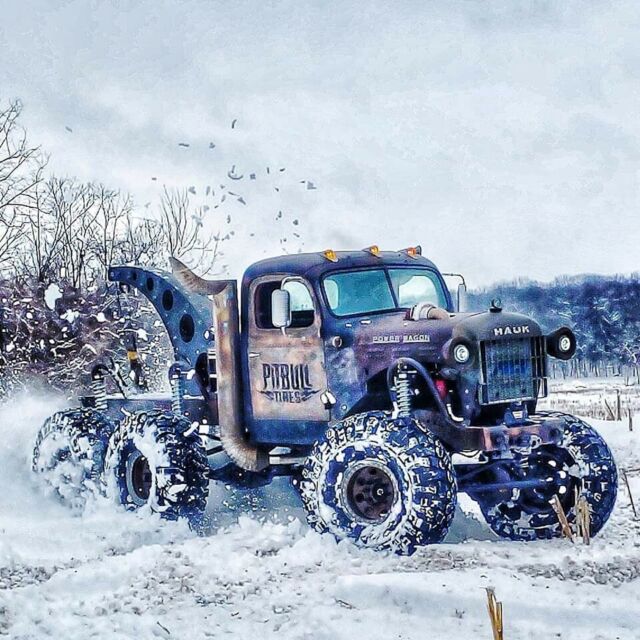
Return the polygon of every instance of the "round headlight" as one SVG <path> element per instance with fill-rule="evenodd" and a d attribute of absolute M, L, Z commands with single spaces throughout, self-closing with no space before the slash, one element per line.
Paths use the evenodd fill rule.
<path fill-rule="evenodd" d="M 576 353 L 576 336 L 570 328 L 566 327 L 560 327 L 548 335 L 546 341 L 548 354 L 553 357 L 563 360 L 568 360 Z"/>
<path fill-rule="evenodd" d="M 560 352 L 566 353 L 570 351 L 572 347 L 572 340 L 568 335 L 564 335 L 559 338 L 558 344 L 558 348 Z"/>
<path fill-rule="evenodd" d="M 464 364 L 469 361 L 471 354 L 469 349 L 466 345 L 462 344 L 458 344 L 454 349 L 453 354 L 455 361 L 460 364 Z"/>

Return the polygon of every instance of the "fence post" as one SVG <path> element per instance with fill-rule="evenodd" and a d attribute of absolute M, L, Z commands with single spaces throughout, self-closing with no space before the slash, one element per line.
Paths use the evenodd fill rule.
<path fill-rule="evenodd" d="M 617 403 L 616 407 L 617 409 L 617 420 L 620 421 L 622 420 L 622 409 L 621 394 L 620 389 L 616 389 Z"/>

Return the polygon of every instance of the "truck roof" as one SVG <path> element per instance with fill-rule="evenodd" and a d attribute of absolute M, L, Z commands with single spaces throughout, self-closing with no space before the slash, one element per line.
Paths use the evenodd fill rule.
<path fill-rule="evenodd" d="M 409 255 L 406 250 L 398 251 L 380 251 L 375 254 L 367 249 L 357 251 L 340 251 L 332 252 L 334 260 L 328 259 L 324 252 L 292 254 L 269 258 L 257 262 L 248 267 L 244 275 L 244 281 L 250 281 L 257 277 L 273 273 L 279 273 L 296 275 L 312 279 L 316 279 L 327 272 L 346 269 L 367 267 L 386 266 L 404 266 L 427 267 L 438 270 L 434 263 L 421 255 L 417 254 L 413 256 Z"/>

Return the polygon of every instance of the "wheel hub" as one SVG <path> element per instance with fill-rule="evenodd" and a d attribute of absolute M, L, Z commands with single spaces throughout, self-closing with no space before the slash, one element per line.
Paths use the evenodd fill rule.
<path fill-rule="evenodd" d="M 153 482 L 153 477 L 150 466 L 146 457 L 140 451 L 134 451 L 127 461 L 126 478 L 128 492 L 134 503 L 139 506 L 146 504 L 149 499 Z"/>
<path fill-rule="evenodd" d="M 553 498 L 556 494 L 565 508 L 573 498 L 573 489 L 575 485 L 575 480 L 569 472 L 571 462 L 559 453 L 567 453 L 558 449 L 551 451 L 541 448 L 530 455 L 524 470 L 526 479 L 539 479 L 545 481 L 544 485 L 533 488 L 521 489 L 518 500 L 524 510 L 529 513 L 537 513 L 549 510 Z"/>
<path fill-rule="evenodd" d="M 369 522 L 379 522 L 384 520 L 387 516 L 395 502 L 397 493 L 395 480 L 390 472 L 384 467 L 368 463 L 353 470 L 346 481 L 345 498 L 348 508 L 357 519 Z"/>

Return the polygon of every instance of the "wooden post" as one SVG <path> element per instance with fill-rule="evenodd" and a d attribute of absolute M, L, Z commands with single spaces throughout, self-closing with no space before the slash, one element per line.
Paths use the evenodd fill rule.
<path fill-rule="evenodd" d="M 622 420 L 622 410 L 621 393 L 620 389 L 616 389 L 616 396 L 617 420 L 620 421 Z"/>
<path fill-rule="evenodd" d="M 486 588 L 487 596 L 487 605 L 493 632 L 493 636 L 494 640 L 504 640 L 503 621 L 503 608 L 502 603 L 497 601 L 495 594 L 495 590 L 490 587 Z"/>
<path fill-rule="evenodd" d="M 575 542 L 573 532 L 569 523 L 566 516 L 565 512 L 559 499 L 557 495 L 553 495 L 552 506 L 557 516 L 562 529 L 563 535 L 569 539 L 573 543 Z"/>

